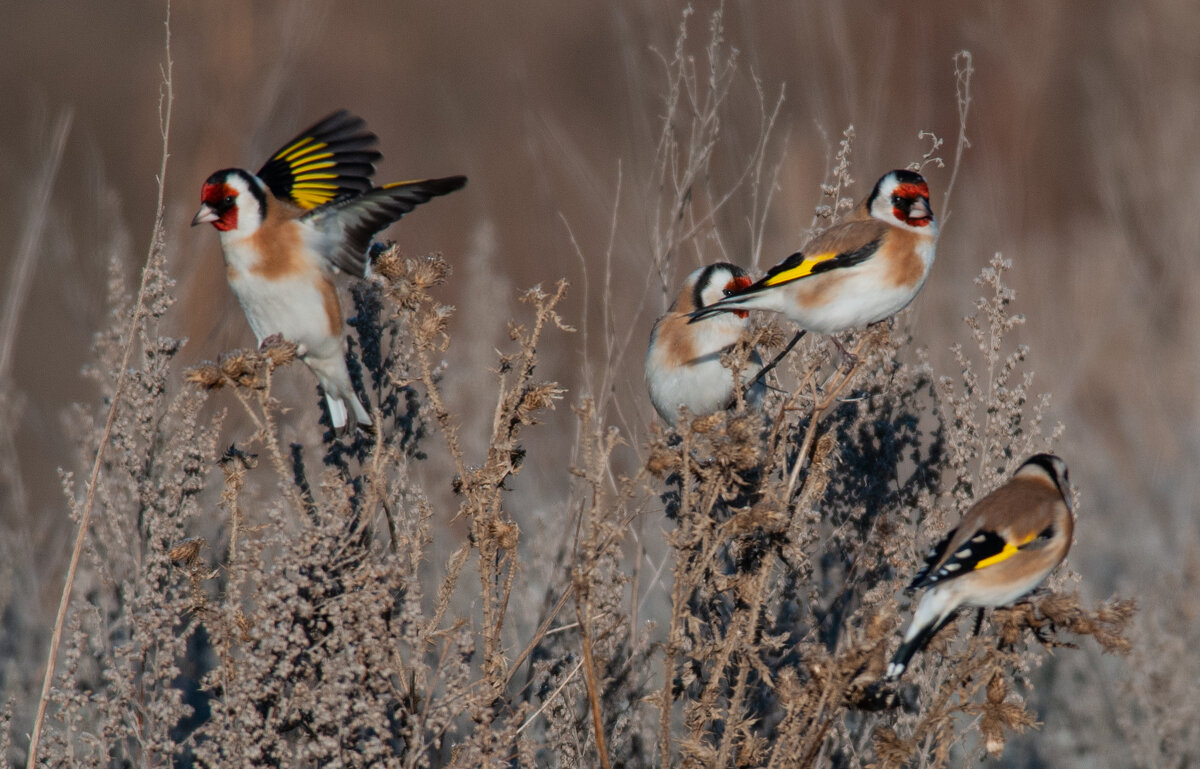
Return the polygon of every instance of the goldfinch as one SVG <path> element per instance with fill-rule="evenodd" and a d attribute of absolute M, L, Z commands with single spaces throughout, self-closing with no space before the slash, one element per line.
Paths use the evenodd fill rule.
<path fill-rule="evenodd" d="M 692 415 L 706 415 L 728 407 L 735 402 L 733 371 L 721 365 L 721 354 L 741 340 L 748 328 L 748 315 L 744 310 L 722 313 L 695 323 L 689 323 L 689 313 L 710 305 L 733 292 L 750 285 L 751 280 L 743 268 L 727 263 L 716 263 L 693 271 L 687 278 L 678 297 L 665 315 L 658 319 L 652 331 L 646 359 L 645 376 L 652 403 L 660 416 L 670 425 L 676 426 L 681 406 L 686 406 Z M 747 366 L 741 373 L 742 386 L 751 381 L 763 365 L 757 351 L 753 351 Z M 745 397 L 747 404 L 756 407 L 760 405 L 765 391 L 765 384 L 760 381 L 751 386 Z"/>
<path fill-rule="evenodd" d="M 404 182 L 373 188 L 374 163 L 382 157 L 375 147 L 378 137 L 365 130 L 365 121 L 343 110 L 332 114 L 284 145 L 255 175 L 236 167 L 215 172 L 202 184 L 202 204 L 191 224 L 211 223 L 218 231 L 228 281 L 259 343 L 276 334 L 298 345 L 299 356 L 312 370 L 324 390 L 332 426 L 339 432 L 346 428 L 349 406 L 358 424 L 370 428 L 372 418 L 355 393 L 346 367 L 342 309 L 333 277 L 341 271 L 362 278 L 367 270 L 367 250 L 374 235 L 420 204 L 465 186 L 465 176 Z"/>
<path fill-rule="evenodd" d="M 886 680 L 896 680 L 902 675 L 911 658 L 949 619 L 959 606 L 996 607 L 1010 604 L 1036 588 L 1067 555 L 1072 543 L 1074 524 L 1067 467 L 1061 458 L 1048 454 L 1036 454 L 1021 465 L 1011 480 L 975 503 L 958 527 L 948 533 L 931 551 L 907 590 L 929 588 L 920 600 L 911 623 L 886 672 Z"/>
<path fill-rule="evenodd" d="M 800 250 L 768 271 L 763 278 L 726 298 L 691 314 L 692 323 L 724 311 L 767 310 L 783 314 L 805 330 L 831 335 L 884 320 L 907 306 L 920 290 L 934 261 L 938 227 L 930 207 L 928 186 L 922 175 L 906 170 L 894 170 L 883 176 L 853 214 L 845 221 L 822 232 Z"/>

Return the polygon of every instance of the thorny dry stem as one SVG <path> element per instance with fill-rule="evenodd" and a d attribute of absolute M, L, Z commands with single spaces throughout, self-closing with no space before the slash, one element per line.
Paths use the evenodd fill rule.
<path fill-rule="evenodd" d="M 30 739 L 27 767 L 31 769 L 37 765 L 38 750 L 63 629 L 80 560 L 87 535 L 100 473 L 125 385 L 128 366 L 138 337 L 137 330 L 143 319 L 145 298 L 152 265 L 164 258 L 165 240 L 164 220 L 165 212 L 165 182 L 173 101 L 172 61 L 170 49 L 170 6 L 168 2 L 164 24 L 165 46 L 163 77 L 163 89 L 160 100 L 160 130 L 162 150 L 158 179 L 156 211 L 149 247 L 134 308 L 127 327 L 124 349 L 101 439 L 97 448 L 83 505 L 78 518 L 78 529 L 47 654 L 46 670 Z"/>

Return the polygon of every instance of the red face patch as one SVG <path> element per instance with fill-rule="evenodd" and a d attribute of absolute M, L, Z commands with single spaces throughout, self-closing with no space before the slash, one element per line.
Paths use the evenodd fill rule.
<path fill-rule="evenodd" d="M 752 284 L 752 280 L 746 276 L 737 276 L 727 283 L 724 290 L 727 295 L 733 295 L 747 288 Z M 732 312 L 740 318 L 744 319 L 748 317 L 749 313 L 744 310 L 735 310 Z"/>
<path fill-rule="evenodd" d="M 894 193 L 906 199 L 914 200 L 921 197 L 928 198 L 929 194 L 927 184 L 923 183 L 907 183 L 898 185 Z"/>
<path fill-rule="evenodd" d="M 218 219 L 212 222 L 213 226 L 220 231 L 228 231 L 236 228 L 238 219 L 237 215 L 238 211 L 236 204 L 237 190 L 227 184 L 221 183 L 205 183 L 202 188 L 202 202 L 218 214 Z"/>
<path fill-rule="evenodd" d="M 898 207 L 893 206 L 893 216 L 911 226 L 922 227 L 929 225 L 932 220 L 932 216 L 928 215 L 928 200 L 929 194 L 927 185 L 923 182 L 918 183 L 907 183 L 898 185 L 893 194 L 893 199 L 899 198 L 909 203 L 904 210 Z M 925 214 L 915 217 L 911 216 L 912 208 L 918 201 L 924 202 Z"/>

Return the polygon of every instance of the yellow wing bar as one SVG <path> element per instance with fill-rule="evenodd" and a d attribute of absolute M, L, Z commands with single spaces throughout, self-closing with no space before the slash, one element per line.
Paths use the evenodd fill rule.
<path fill-rule="evenodd" d="M 765 280 L 765 286 L 774 286 L 811 275 L 817 264 L 831 260 L 839 256 L 840 252 L 833 251 L 806 257 L 797 265 L 783 270 Z"/>
<path fill-rule="evenodd" d="M 318 152 L 328 146 L 325 142 L 316 142 L 310 137 L 305 137 L 283 149 L 274 156 L 276 159 L 280 159 L 292 164 L 295 158 L 300 155 Z M 334 154 L 330 152 L 318 157 L 329 158 Z"/>
<path fill-rule="evenodd" d="M 1035 532 L 1030 534 L 1017 544 L 1010 542 L 1006 542 L 1003 548 L 999 553 L 979 561 L 973 566 L 973 570 L 978 570 L 1002 561 L 1007 559 L 1018 552 L 1020 548 L 1031 542 L 1038 537 L 1038 533 Z"/>

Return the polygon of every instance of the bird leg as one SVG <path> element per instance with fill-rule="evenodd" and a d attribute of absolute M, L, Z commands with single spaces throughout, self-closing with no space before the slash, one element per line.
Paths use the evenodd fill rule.
<path fill-rule="evenodd" d="M 843 357 L 838 368 L 847 372 L 851 371 L 858 365 L 858 356 L 847 349 L 836 335 L 831 335 L 830 338 Z"/>

